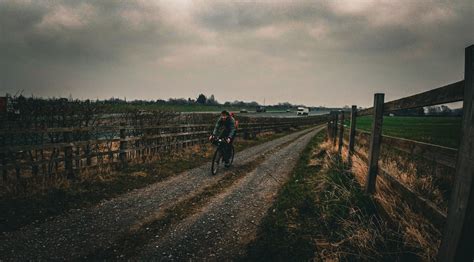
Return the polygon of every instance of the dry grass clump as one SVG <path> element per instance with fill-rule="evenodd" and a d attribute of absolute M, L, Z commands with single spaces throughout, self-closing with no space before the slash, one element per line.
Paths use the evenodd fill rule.
<path fill-rule="evenodd" d="M 381 148 L 383 149 L 380 164 L 383 169 L 393 176 L 404 185 L 432 202 L 442 210 L 446 212 L 450 191 L 454 176 L 454 169 L 444 167 L 423 159 L 421 159 L 403 152 L 399 152 L 393 149 Z"/>
<path fill-rule="evenodd" d="M 324 192 L 317 200 L 315 204 L 324 207 L 324 212 L 322 218 L 326 232 L 315 241 L 318 251 L 318 260 L 330 261 L 349 260 L 377 260 L 388 259 L 395 260 L 401 257 L 409 257 L 410 253 L 402 249 L 403 244 L 401 235 L 398 231 L 391 228 L 389 224 L 378 216 L 375 204 L 370 197 L 363 193 L 359 183 L 365 176 L 354 176 L 351 169 L 344 160 L 347 160 L 347 152 L 343 149 L 341 158 L 337 154 L 337 148 L 332 146 L 332 142 L 321 143 L 321 150 L 326 152 L 324 168 L 320 171 L 326 175 L 318 177 L 318 191 Z M 353 158 L 352 168 L 363 171 L 367 169 L 360 159 Z"/>
<path fill-rule="evenodd" d="M 376 192 L 373 198 L 378 206 L 382 216 L 390 223 L 390 226 L 396 230 L 403 242 L 403 249 L 413 253 L 420 259 L 428 261 L 433 260 L 436 256 L 441 237 L 440 231 L 436 228 L 425 218 L 420 214 L 413 211 L 405 200 L 379 176 L 377 179 Z M 440 199 L 443 195 L 435 185 L 434 179 L 426 176 L 420 176 L 415 162 L 404 159 L 400 155 L 390 158 L 385 155 L 379 163 L 380 167 L 394 177 L 403 184 L 416 191 L 416 192 L 427 191 L 431 192 L 430 200 L 441 203 L 445 200 Z M 354 154 L 350 160 L 352 164 L 350 171 L 361 186 L 365 185 L 368 170 L 367 159 L 367 148 L 355 147 L 358 154 Z M 345 146 L 342 151 L 342 159 L 347 163 L 349 162 L 347 149 Z M 336 148 L 331 146 L 327 151 L 333 154 L 337 154 Z"/>
<path fill-rule="evenodd" d="M 388 216 L 392 223 L 399 227 L 404 241 L 405 246 L 420 251 L 416 254 L 424 260 L 429 261 L 433 260 L 436 257 L 441 238 L 441 233 L 438 228 L 434 227 L 426 218 L 412 210 L 407 202 L 399 195 L 382 179 L 378 178 L 377 183 L 377 190 L 373 197 L 380 205 Z"/>
<path fill-rule="evenodd" d="M 382 144 L 379 166 L 393 176 L 405 186 L 432 202 L 440 209 L 445 212 L 447 211 L 448 200 L 450 196 L 454 177 L 454 169 L 423 158 L 415 154 L 411 154 Z M 357 154 L 353 156 L 359 160 L 353 160 L 356 164 L 354 168 L 363 170 L 368 158 L 368 148 L 369 140 L 360 138 L 356 142 L 356 150 Z M 346 137 L 344 143 L 343 155 L 346 162 L 348 137 Z M 361 180 L 366 178 L 360 177 Z"/>

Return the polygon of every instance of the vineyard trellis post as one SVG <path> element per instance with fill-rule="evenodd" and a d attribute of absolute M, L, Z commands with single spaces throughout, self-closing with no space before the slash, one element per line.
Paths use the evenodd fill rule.
<path fill-rule="evenodd" d="M 461 133 L 461 137 L 456 166 L 455 180 L 451 197 L 449 204 L 447 220 L 445 225 L 443 237 L 438 255 L 439 261 L 472 261 L 474 254 L 472 246 L 474 242 L 474 148 L 474 51 L 474 44 L 465 49 L 465 68 L 464 91 L 463 111 Z"/>
<path fill-rule="evenodd" d="M 374 96 L 374 100 L 372 129 L 370 142 L 369 155 L 369 168 L 367 176 L 366 187 L 366 192 L 371 194 L 375 192 L 376 179 L 378 170 L 378 162 L 380 153 L 380 149 L 382 137 L 383 111 L 384 103 L 384 93 L 376 93 Z"/>

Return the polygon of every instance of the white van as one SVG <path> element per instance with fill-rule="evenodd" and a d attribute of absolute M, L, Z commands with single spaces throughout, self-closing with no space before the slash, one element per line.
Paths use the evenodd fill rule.
<path fill-rule="evenodd" d="M 297 115 L 308 115 L 309 113 L 309 108 L 303 107 L 298 107 L 297 110 Z"/>

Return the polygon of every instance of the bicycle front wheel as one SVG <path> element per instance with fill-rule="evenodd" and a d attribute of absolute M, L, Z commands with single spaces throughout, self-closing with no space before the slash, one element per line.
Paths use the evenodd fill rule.
<path fill-rule="evenodd" d="M 223 157 L 221 153 L 221 150 L 217 149 L 214 154 L 211 166 L 211 173 L 212 175 L 216 175 L 218 171 L 219 167 L 222 162 Z"/>
<path fill-rule="evenodd" d="M 234 147 L 232 144 L 231 149 L 231 154 L 229 160 L 229 165 L 232 165 L 234 158 Z"/>

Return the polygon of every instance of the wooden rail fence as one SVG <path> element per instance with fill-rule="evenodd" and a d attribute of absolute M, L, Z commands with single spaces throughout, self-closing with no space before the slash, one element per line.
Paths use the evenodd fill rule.
<path fill-rule="evenodd" d="M 144 161 L 152 157 L 169 153 L 175 150 L 185 148 L 192 145 L 207 143 L 207 139 L 214 125 L 210 124 L 151 125 L 145 126 L 124 125 L 56 128 L 30 129 L 0 129 L 0 171 L 4 182 L 11 181 L 16 182 L 20 181 L 21 177 L 38 176 L 65 175 L 69 178 L 77 178 L 86 169 L 117 167 L 127 166 L 130 161 Z M 254 137 L 260 133 L 270 131 L 280 131 L 291 128 L 313 125 L 327 121 L 327 115 L 301 118 L 255 118 L 251 119 L 241 118 L 245 121 L 239 125 L 238 135 L 246 139 Z"/>
<path fill-rule="evenodd" d="M 367 161 L 369 168 L 365 188 L 367 193 L 372 194 L 376 189 L 377 176 L 380 176 L 410 204 L 413 209 L 421 213 L 439 229 L 443 228 L 442 239 L 438 254 L 439 261 L 472 261 L 474 257 L 473 249 L 474 237 L 474 102 L 474 44 L 465 49 L 465 73 L 464 80 L 408 97 L 384 103 L 384 94 L 374 94 L 374 107 L 357 111 L 356 106 L 352 106 L 350 114 L 350 128 L 347 145 L 349 160 L 353 154 L 357 154 Z M 460 147 L 456 149 L 405 139 L 382 135 L 383 117 L 384 113 L 405 109 L 410 109 L 454 102 L 463 101 L 463 108 Z M 379 167 L 380 148 L 382 143 L 396 149 L 419 156 L 443 166 L 455 169 L 454 183 L 449 201 L 447 214 L 439 209 L 435 204 L 416 193 Z M 328 136 L 336 146 L 336 140 L 339 140 L 339 153 L 344 143 L 344 114 L 349 116 L 348 112 L 332 112 L 331 119 L 328 123 Z M 356 120 L 358 116 L 373 116 L 371 133 L 356 129 Z M 368 157 L 364 156 L 355 150 L 354 146 L 356 142 L 368 148 Z"/>

